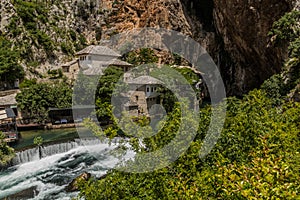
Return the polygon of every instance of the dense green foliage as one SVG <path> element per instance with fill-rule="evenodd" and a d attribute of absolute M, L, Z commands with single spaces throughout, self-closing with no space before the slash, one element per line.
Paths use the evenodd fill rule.
<path fill-rule="evenodd" d="M 67 85 L 63 83 L 49 84 L 51 83 L 37 83 L 39 84 L 32 85 L 28 88 L 22 88 L 20 93 L 17 95 L 16 99 L 18 103 L 18 106 L 23 113 L 28 115 L 29 117 L 37 120 L 41 122 L 47 120 L 49 108 L 64 108 L 71 107 L 72 101 L 72 89 Z"/>
<path fill-rule="evenodd" d="M 10 42 L 3 37 L 0 37 L 0 79 L 3 80 L 7 81 L 9 83 L 14 83 L 12 82 L 16 80 L 14 79 L 21 79 L 24 77 L 24 73 L 23 69 L 19 63 L 19 57 L 20 59 L 19 51 L 13 48 L 11 42 Z"/>
<path fill-rule="evenodd" d="M 36 84 L 37 83 L 37 79 L 24 79 L 20 85 L 18 86 L 22 89 L 23 88 L 27 88 L 31 86 Z"/>
<path fill-rule="evenodd" d="M 4 140 L 2 140 L 6 137 L 5 136 L 1 131 L 0 134 L 0 167 L 7 164 L 14 156 L 14 149 L 8 146 Z"/>
<path fill-rule="evenodd" d="M 109 66 L 103 73 L 99 80 L 97 76 L 87 76 L 79 72 L 74 88 L 74 96 L 73 101 L 74 105 L 90 105 L 95 103 L 96 108 L 96 112 L 98 119 L 102 122 L 111 120 L 111 116 L 112 112 L 111 108 L 111 98 L 117 82 L 118 82 L 124 72 L 121 68 L 113 66 Z M 95 99 L 95 102 L 91 102 L 91 99 Z"/>
<path fill-rule="evenodd" d="M 132 51 L 127 53 L 124 57 L 126 61 L 134 65 L 138 65 L 152 63 L 157 63 L 158 59 L 158 58 L 155 54 L 153 50 L 149 48 L 143 48 L 136 51 Z"/>
<path fill-rule="evenodd" d="M 273 24 L 273 27 L 269 34 L 273 39 L 274 45 L 289 45 L 288 50 L 288 58 L 285 63 L 284 70 L 282 77 L 284 84 L 282 84 L 281 90 L 286 94 L 295 89 L 300 89 L 295 87 L 300 84 L 300 29 L 299 25 L 300 17 L 300 11 L 294 10 L 286 14 L 283 17 Z"/>
<path fill-rule="evenodd" d="M 102 75 L 99 81 L 96 93 L 96 100 L 95 104 L 97 108 L 97 114 L 100 119 L 104 120 L 109 118 L 111 110 L 110 106 L 111 102 L 111 98 L 115 87 L 120 78 L 123 73 L 122 69 L 117 67 L 108 67 L 105 71 L 103 77 Z"/>
<path fill-rule="evenodd" d="M 300 105 L 296 103 L 284 103 L 279 107 L 274 107 L 273 103 L 263 91 L 253 91 L 241 100 L 234 98 L 228 99 L 228 108 L 225 126 L 222 135 L 213 151 L 204 161 L 199 158 L 199 152 L 210 118 L 210 107 L 201 110 L 201 124 L 197 138 L 190 146 L 189 150 L 178 160 L 174 164 L 151 173 L 137 174 L 124 173 L 112 169 L 104 180 L 92 181 L 82 185 L 82 194 L 88 199 L 204 199 L 263 199 L 279 198 L 284 199 L 294 199 L 299 195 L 299 145 Z M 164 136 L 158 134 L 155 141 L 143 141 L 147 144 L 161 144 L 156 147 L 164 146 L 169 140 L 163 140 Z M 171 128 L 175 125 L 173 120 L 172 125 L 163 132 L 167 135 L 175 132 Z"/>

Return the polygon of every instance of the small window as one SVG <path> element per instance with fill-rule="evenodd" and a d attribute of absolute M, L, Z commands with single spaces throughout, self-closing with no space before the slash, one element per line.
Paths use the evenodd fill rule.
<path fill-rule="evenodd" d="M 152 86 L 151 88 L 151 92 L 154 92 L 154 88 Z"/>
<path fill-rule="evenodd" d="M 69 67 L 68 66 L 64 66 L 63 68 L 63 72 L 69 72 Z"/>
<path fill-rule="evenodd" d="M 137 102 L 139 98 L 138 96 L 135 96 L 136 100 Z"/>
<path fill-rule="evenodd" d="M 148 86 L 147 88 L 147 92 L 149 92 L 150 91 Z"/>

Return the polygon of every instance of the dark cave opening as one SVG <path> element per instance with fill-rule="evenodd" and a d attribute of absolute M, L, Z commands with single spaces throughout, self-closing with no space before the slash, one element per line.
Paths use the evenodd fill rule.
<path fill-rule="evenodd" d="M 214 29 L 213 18 L 213 14 L 214 4 L 213 0 L 188 0 L 184 2 L 183 2 L 186 6 L 187 9 L 191 14 L 196 16 L 203 25 L 205 30 L 210 30 Z"/>

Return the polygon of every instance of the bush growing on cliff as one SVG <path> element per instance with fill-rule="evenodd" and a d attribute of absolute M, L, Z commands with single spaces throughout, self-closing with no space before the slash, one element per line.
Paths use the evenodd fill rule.
<path fill-rule="evenodd" d="M 158 58 L 155 54 L 155 53 L 152 49 L 148 48 L 142 48 L 142 49 L 135 51 L 128 52 L 126 55 L 124 55 L 126 61 L 134 65 L 138 65 L 152 63 L 157 63 L 158 59 Z"/>
<path fill-rule="evenodd" d="M 283 17 L 273 24 L 273 27 L 269 34 L 273 39 L 275 45 L 288 43 L 288 57 L 285 63 L 284 68 L 283 76 L 286 93 L 285 94 L 289 93 L 292 90 L 298 85 L 300 84 L 300 29 L 299 25 L 300 17 L 300 10 L 294 10 L 285 14 Z"/>
<path fill-rule="evenodd" d="M 299 27 L 297 27 L 300 20 L 300 11 L 296 10 L 294 10 L 292 11 L 287 13 L 277 21 L 273 24 L 273 27 L 269 34 L 271 36 L 275 36 L 277 41 L 283 40 L 288 41 L 293 41 L 299 37 L 300 33 Z"/>
<path fill-rule="evenodd" d="M 14 48 L 12 48 L 12 43 L 7 40 L 3 37 L 0 36 L 0 77 L 1 81 L 6 81 L 10 83 L 12 83 L 17 79 L 22 79 L 24 76 L 24 71 L 22 67 L 19 63 L 20 59 L 20 56 L 19 51 Z"/>

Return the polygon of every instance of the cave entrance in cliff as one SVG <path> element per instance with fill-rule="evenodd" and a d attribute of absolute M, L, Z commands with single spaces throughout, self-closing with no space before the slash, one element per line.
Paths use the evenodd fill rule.
<path fill-rule="evenodd" d="M 196 16 L 203 25 L 205 30 L 210 30 L 214 28 L 213 23 L 213 14 L 214 4 L 213 0 L 202 0 L 198 1 L 194 0 L 191 0 L 187 1 L 187 6 L 188 10 L 190 10 L 192 14 Z"/>

